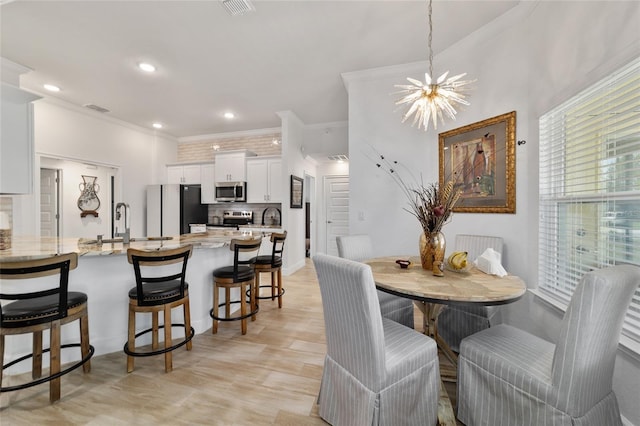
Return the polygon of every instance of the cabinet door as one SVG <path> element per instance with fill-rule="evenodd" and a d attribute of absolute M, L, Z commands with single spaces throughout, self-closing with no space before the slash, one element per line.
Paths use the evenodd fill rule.
<path fill-rule="evenodd" d="M 33 166 L 34 160 L 33 137 L 33 107 L 31 102 L 40 98 L 11 85 L 1 84 L 1 105 L 0 110 L 1 114 L 0 161 L 0 193 L 9 194 L 26 194 L 33 192 Z"/>
<path fill-rule="evenodd" d="M 267 169 L 268 161 L 266 160 L 247 160 L 247 168 L 246 172 L 247 176 L 247 203 L 262 203 L 267 201 L 268 187 L 268 182 L 267 177 L 268 167 Z"/>
<path fill-rule="evenodd" d="M 201 204 L 211 204 L 216 203 L 215 196 L 215 166 L 212 164 L 206 164 L 201 166 Z"/>
<path fill-rule="evenodd" d="M 269 184 L 268 201 L 274 203 L 282 203 L 283 201 L 282 172 L 282 163 L 280 159 L 269 160 L 268 169 L 268 182 Z"/>
<path fill-rule="evenodd" d="M 184 183 L 183 180 L 183 166 L 167 166 L 167 183 L 172 184 L 180 184 Z"/>
<path fill-rule="evenodd" d="M 215 164 L 216 181 L 226 182 L 227 181 L 246 181 L 246 170 L 245 153 L 233 153 L 231 154 L 220 154 L 216 155 Z"/>
<path fill-rule="evenodd" d="M 201 184 L 201 165 L 184 165 L 183 168 L 183 184 Z"/>

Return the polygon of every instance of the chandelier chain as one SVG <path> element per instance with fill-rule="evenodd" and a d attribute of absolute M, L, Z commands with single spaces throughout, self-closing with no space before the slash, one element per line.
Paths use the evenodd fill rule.
<path fill-rule="evenodd" d="M 433 28 L 432 19 L 432 0 L 429 0 L 428 9 L 429 34 L 428 36 L 429 64 L 429 75 L 433 77 L 433 60 L 432 37 Z"/>

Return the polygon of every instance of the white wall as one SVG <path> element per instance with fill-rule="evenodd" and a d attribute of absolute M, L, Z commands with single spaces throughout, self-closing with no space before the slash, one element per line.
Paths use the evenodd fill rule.
<path fill-rule="evenodd" d="M 469 106 L 459 113 L 456 120 L 425 132 L 401 123 L 401 112 L 394 106 L 394 84 L 404 84 L 406 77 L 423 79 L 426 63 L 415 64 L 344 74 L 349 95 L 350 233 L 366 233 L 371 234 L 377 256 L 404 253 L 418 255 L 417 243 L 420 230 L 417 220 L 403 210 L 408 202 L 389 177 L 375 167 L 371 146 L 391 159 L 399 161 L 417 174 L 422 173 L 425 182 L 438 181 L 438 133 L 511 111 L 517 111 L 516 140 L 526 140 L 526 144 L 516 147 L 516 214 L 455 214 L 443 230 L 451 243 L 457 233 L 478 233 L 501 236 L 505 241 L 505 268 L 522 277 L 530 287 L 537 287 L 538 119 L 541 114 L 640 54 L 640 2 L 587 2 L 524 2 L 496 20 L 435 57 L 434 68 L 436 76 L 449 69 L 453 74 L 467 72 L 469 78 L 476 79 Z M 536 297 L 529 296 L 510 306 L 508 318 L 524 329 L 551 340 L 556 338 L 561 314 Z M 636 402 L 640 389 L 640 356 L 630 356 L 620 350 L 613 382 L 623 416 L 634 424 L 640 424 L 640 405 Z M 363 221 L 358 220 L 358 211 L 367 213 Z"/>
<path fill-rule="evenodd" d="M 115 168 L 118 174 L 115 202 L 122 201 L 130 203 L 132 216 L 131 225 L 132 236 L 144 236 L 146 231 L 146 185 L 163 182 L 166 178 L 165 164 L 175 162 L 177 157 L 177 140 L 96 113 L 58 101 L 43 99 L 34 103 L 34 136 L 35 151 L 38 156 L 69 159 L 79 163 L 97 164 Z M 33 195 L 22 197 L 16 208 L 14 202 L 14 218 L 20 217 L 22 222 L 17 227 L 22 235 L 36 235 L 39 218 L 38 209 L 24 206 L 38 206 Z M 65 236 L 95 236 L 94 232 L 96 223 L 91 223 L 92 219 L 81 219 L 79 213 L 71 208 L 64 211 L 74 218 L 64 217 L 64 228 L 79 234 L 71 234 L 65 231 Z M 69 186 L 65 191 L 65 195 L 72 197 L 73 190 L 80 182 L 69 182 Z M 99 210 L 100 214 L 110 208 L 107 204 L 102 204 Z M 40 162 L 36 161 L 36 182 L 38 182 Z M 107 182 L 99 180 L 103 192 L 108 188 Z M 76 179 L 78 171 L 70 169 L 68 174 Z M 39 194 L 39 183 L 34 193 Z M 83 229 L 87 231 L 87 235 L 83 235 Z"/>
<path fill-rule="evenodd" d="M 285 189 L 282 206 L 282 222 L 287 233 L 288 231 L 283 264 L 283 273 L 288 274 L 292 273 L 304 266 L 305 262 L 305 214 L 304 209 L 290 209 L 290 176 L 294 175 L 304 179 L 305 175 L 316 176 L 314 163 L 306 159 L 301 149 L 304 143 L 305 124 L 291 111 L 278 112 L 282 122 L 282 157 L 283 185 Z M 303 192 L 310 189 L 303 187 Z"/>

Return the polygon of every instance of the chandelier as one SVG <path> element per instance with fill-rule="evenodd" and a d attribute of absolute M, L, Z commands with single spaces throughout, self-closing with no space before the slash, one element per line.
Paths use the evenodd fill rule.
<path fill-rule="evenodd" d="M 429 0 L 428 8 L 429 28 L 428 44 L 429 56 L 429 71 L 425 75 L 425 82 L 408 77 L 407 80 L 412 84 L 398 85 L 394 86 L 403 90 L 396 93 L 404 94 L 402 98 L 396 101 L 396 105 L 410 105 L 402 120 L 403 124 L 410 117 L 414 115 L 412 126 L 418 123 L 418 128 L 422 127 L 427 131 L 430 118 L 435 130 L 438 119 L 444 124 L 444 115 L 455 120 L 456 111 L 453 105 L 457 104 L 470 105 L 465 99 L 465 92 L 469 87 L 463 87 L 474 81 L 468 80 L 460 80 L 466 73 L 459 74 L 448 78 L 449 70 L 433 81 L 433 61 L 432 38 L 433 27 L 432 20 L 432 0 Z"/>

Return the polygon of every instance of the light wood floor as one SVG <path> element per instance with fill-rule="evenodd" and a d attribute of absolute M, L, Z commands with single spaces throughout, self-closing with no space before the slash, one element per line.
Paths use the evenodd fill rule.
<path fill-rule="evenodd" d="M 318 417 L 315 403 L 319 389 L 326 346 L 320 293 L 312 264 L 308 259 L 306 266 L 292 275 L 283 278 L 286 290 L 282 309 L 277 309 L 277 301 L 262 300 L 257 320 L 248 324 L 247 335 L 241 336 L 239 322 L 221 323 L 217 336 L 206 332 L 194 337 L 192 352 L 180 347 L 173 355 L 174 372 L 164 374 L 164 357 L 137 358 L 134 372 L 126 374 L 126 358 L 122 352 L 92 358 L 92 372 L 85 375 L 80 368 L 62 378 L 62 398 L 54 404 L 49 403 L 48 384 L 0 395 L 0 422 L 2 426 L 43 424 L 106 425 L 184 425 L 191 424 L 234 425 L 327 425 Z M 455 384 L 446 383 L 447 390 L 455 406 Z M 421 314 L 416 309 L 416 328 L 421 326 Z"/>

